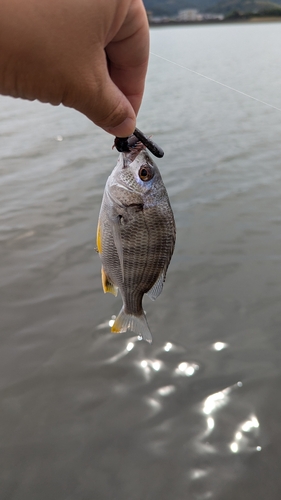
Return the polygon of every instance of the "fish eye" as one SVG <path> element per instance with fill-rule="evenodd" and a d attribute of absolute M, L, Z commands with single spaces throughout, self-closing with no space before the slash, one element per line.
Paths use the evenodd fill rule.
<path fill-rule="evenodd" d="M 154 175 L 153 169 L 148 165 L 146 166 L 141 166 L 138 173 L 139 177 L 142 181 L 148 181 L 152 179 Z"/>

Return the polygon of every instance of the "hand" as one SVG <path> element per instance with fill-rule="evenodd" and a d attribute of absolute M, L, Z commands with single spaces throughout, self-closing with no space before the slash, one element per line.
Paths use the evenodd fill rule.
<path fill-rule="evenodd" d="M 134 130 L 137 115 L 142 99 L 149 52 L 149 37 L 148 24 L 142 0 L 24 0 L 0 0 L 0 94 L 32 100 L 36 99 L 56 105 L 62 104 L 80 111 L 96 124 L 112 134 L 121 137 L 129 136 Z"/>

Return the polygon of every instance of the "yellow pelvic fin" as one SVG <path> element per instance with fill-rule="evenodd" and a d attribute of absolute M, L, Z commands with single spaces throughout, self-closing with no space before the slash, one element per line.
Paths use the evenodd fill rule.
<path fill-rule="evenodd" d="M 111 293 L 115 296 L 117 296 L 118 292 L 118 287 L 115 286 L 108 277 L 102 266 L 101 270 L 102 280 L 102 284 L 104 293 Z"/>
<path fill-rule="evenodd" d="M 96 237 L 96 241 L 97 249 L 98 253 L 102 253 L 102 249 L 101 232 L 100 221 L 98 221 L 97 232 Z"/>

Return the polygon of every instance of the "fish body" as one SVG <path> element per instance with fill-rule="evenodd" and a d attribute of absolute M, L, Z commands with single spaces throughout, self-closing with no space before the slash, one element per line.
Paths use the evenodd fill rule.
<path fill-rule="evenodd" d="M 112 332 L 124 332 L 129 329 L 137 334 L 150 343 L 152 338 L 142 306 L 142 299 L 144 294 L 148 294 L 153 301 L 161 293 L 166 274 L 174 249 L 176 232 L 174 219 L 167 192 L 157 167 L 140 142 L 136 142 L 129 152 L 120 153 L 116 166 L 109 177 L 106 184 L 100 211 L 97 233 L 97 247 L 102 263 L 102 277 L 103 291 L 116 295 L 119 288 L 123 301 L 123 306 L 112 327 Z"/>

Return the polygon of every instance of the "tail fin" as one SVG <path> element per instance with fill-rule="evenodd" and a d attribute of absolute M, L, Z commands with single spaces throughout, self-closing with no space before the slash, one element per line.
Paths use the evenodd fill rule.
<path fill-rule="evenodd" d="M 152 343 L 152 336 L 144 312 L 140 316 L 136 316 L 132 314 L 127 314 L 124 310 L 123 306 L 111 329 L 112 332 L 115 333 L 126 332 L 128 329 L 136 333 L 143 338 L 146 342 Z"/>

